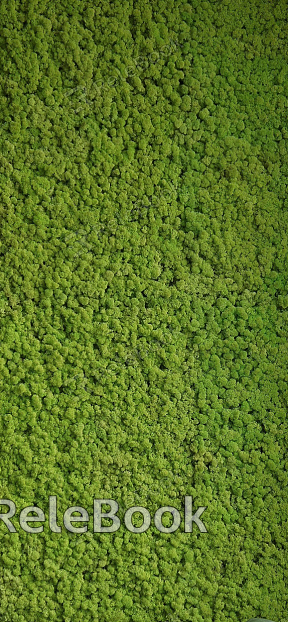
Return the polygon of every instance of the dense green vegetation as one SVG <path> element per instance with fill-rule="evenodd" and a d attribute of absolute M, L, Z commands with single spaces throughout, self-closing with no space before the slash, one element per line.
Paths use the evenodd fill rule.
<path fill-rule="evenodd" d="M 0 4 L 0 166 L 1 216 L 0 325 L 1 346 L 0 429 L 0 498 L 14 500 L 18 509 L 35 504 L 48 511 L 48 495 L 57 495 L 60 515 L 72 504 L 84 506 L 92 514 L 93 498 L 114 498 L 120 503 L 120 517 L 130 505 L 143 505 L 153 514 L 159 506 L 172 505 L 183 513 L 184 494 L 193 496 L 195 507 L 204 506 L 207 532 L 160 534 L 153 525 L 143 534 L 129 533 L 123 525 L 116 534 L 51 533 L 46 527 L 41 534 L 11 533 L 0 523 L 0 620 L 4 622 L 98 622 L 244 622 L 253 616 L 287 622 L 287 363 L 288 278 L 287 119 L 288 29 L 287 0 L 164 1 L 4 0 Z"/>

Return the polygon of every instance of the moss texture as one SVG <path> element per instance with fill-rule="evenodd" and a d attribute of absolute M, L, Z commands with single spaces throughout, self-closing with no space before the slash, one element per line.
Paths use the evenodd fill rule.
<path fill-rule="evenodd" d="M 1 377 L 0 398 L 0 497 L 16 502 L 18 518 L 23 506 L 38 505 L 47 513 L 49 495 L 57 495 L 60 516 L 72 505 L 84 506 L 92 514 L 93 498 L 111 498 L 119 501 L 121 518 L 128 507 L 141 504 L 153 514 L 159 506 L 172 505 L 183 513 L 184 494 L 192 495 L 195 506 L 205 506 L 206 532 L 160 534 L 153 525 L 143 534 L 129 533 L 123 525 L 116 534 L 50 533 L 46 525 L 42 534 L 11 533 L 0 523 L 0 620 L 4 622 L 183 622 L 243 622 L 256 616 L 287 622 L 287 335 L 288 331 L 287 244 L 288 225 L 287 166 L 288 7 L 286 0 L 154 1 L 4 0 L 0 2 L 0 219 L 0 353 Z"/>

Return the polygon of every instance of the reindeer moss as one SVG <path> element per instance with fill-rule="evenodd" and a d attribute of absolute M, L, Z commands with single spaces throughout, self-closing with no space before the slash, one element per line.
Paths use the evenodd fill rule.
<path fill-rule="evenodd" d="M 5 0 L 0 3 L 0 220 L 0 368 L 0 497 L 16 502 L 15 527 L 22 507 L 37 505 L 47 514 L 49 495 L 57 495 L 60 525 L 66 508 L 80 504 L 92 515 L 94 497 L 118 500 L 121 528 L 114 534 L 85 533 L 51 533 L 46 522 L 42 534 L 10 533 L 0 520 L 0 619 L 4 622 L 181 622 L 245 622 L 255 616 L 287 622 L 287 342 L 288 310 L 287 109 L 288 25 L 286 0 L 161 1 Z M 129 532 L 122 523 L 126 508 L 140 504 L 152 514 L 166 504 L 179 510 L 183 519 L 184 495 L 192 495 L 194 507 L 205 506 L 206 533 L 184 533 L 183 522 L 175 533 L 160 534 L 153 524 L 143 535 Z"/>

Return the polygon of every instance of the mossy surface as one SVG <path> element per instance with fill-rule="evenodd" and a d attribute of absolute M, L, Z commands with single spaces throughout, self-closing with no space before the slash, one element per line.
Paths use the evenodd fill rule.
<path fill-rule="evenodd" d="M 37 504 L 47 515 L 49 495 L 57 495 L 60 519 L 67 507 L 80 504 L 92 515 L 93 498 L 117 499 L 122 526 L 116 534 L 96 534 L 90 525 L 87 534 L 53 533 L 46 526 L 41 534 L 11 533 L 0 523 L 0 622 L 181 622 L 245 622 L 255 616 L 287 622 L 287 454 L 288 272 L 287 123 L 288 25 L 286 0 L 196 1 L 107 1 L 5 0 L 0 3 L 0 263 L 0 435 L 0 497 L 17 503 L 15 527 L 23 507 Z M 183 523 L 175 533 L 161 535 L 153 525 L 143 534 L 131 534 L 122 523 L 125 509 L 140 504 L 153 514 L 160 506 L 173 505 L 183 515 L 184 495 L 192 495 L 194 507 L 205 506 L 206 533 L 184 533 Z"/>

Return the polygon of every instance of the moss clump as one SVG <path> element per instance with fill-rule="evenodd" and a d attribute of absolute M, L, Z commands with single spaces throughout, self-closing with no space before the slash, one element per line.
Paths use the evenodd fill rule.
<path fill-rule="evenodd" d="M 73 505 L 84 506 L 91 514 L 93 498 L 114 498 L 121 504 L 120 513 L 130 505 L 143 505 L 153 514 L 159 506 L 173 506 L 182 512 L 184 495 L 192 495 L 195 505 L 204 506 L 208 534 L 176 532 L 162 535 L 153 527 L 143 534 L 128 533 L 123 526 L 116 534 L 11 533 L 0 523 L 0 618 L 8 622 L 64 621 L 139 622 L 153 621 L 236 622 L 260 615 L 281 622 L 286 609 L 287 559 L 287 331 L 288 309 L 287 272 L 287 3 L 283 0 L 147 2 L 9 0 L 1 3 L 0 149 L 1 233 L 0 307 L 1 369 L 0 408 L 1 455 L 1 499 L 12 499 L 18 508 L 36 504 L 47 513 L 48 495 L 57 495 L 60 514 Z"/>

